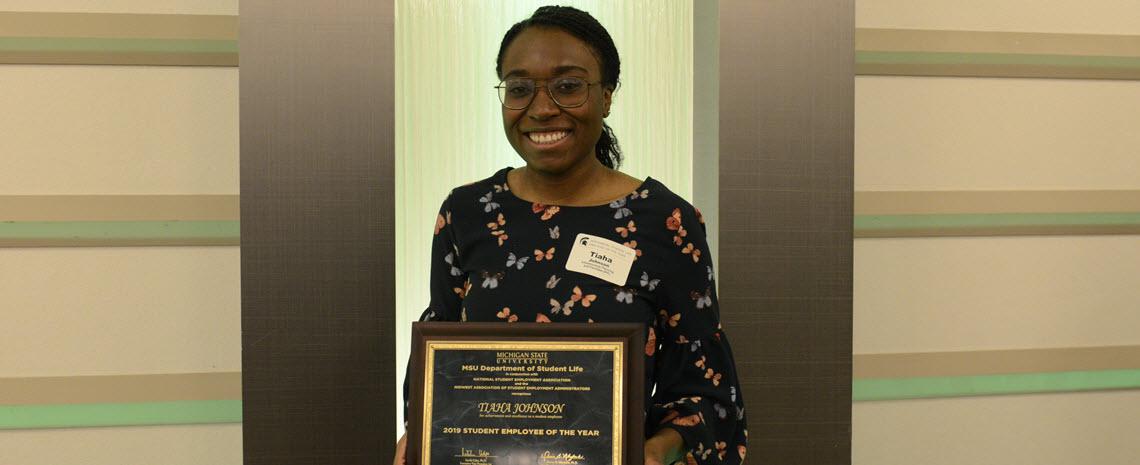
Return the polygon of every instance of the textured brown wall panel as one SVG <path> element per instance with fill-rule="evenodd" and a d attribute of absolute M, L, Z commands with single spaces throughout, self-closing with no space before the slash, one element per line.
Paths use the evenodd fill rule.
<path fill-rule="evenodd" d="M 720 0 L 720 298 L 724 320 L 733 340 L 749 415 L 749 463 L 812 464 L 850 464 L 851 352 L 852 308 L 853 79 L 854 7 L 852 0 L 816 1 L 780 0 Z"/>
<path fill-rule="evenodd" d="M 325 2 L 290 0 L 242 0 L 240 14 L 240 43 L 243 400 L 245 464 L 375 464 L 390 461 L 394 423 L 394 373 L 393 112 L 393 12 L 391 2 L 356 0 Z"/>

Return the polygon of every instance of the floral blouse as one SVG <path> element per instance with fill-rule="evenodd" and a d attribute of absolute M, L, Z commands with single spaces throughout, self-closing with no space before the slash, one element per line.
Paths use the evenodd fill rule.
<path fill-rule="evenodd" d="M 487 179 L 454 189 L 444 202 L 436 220 L 432 250 L 429 306 L 420 321 L 484 321 L 556 323 L 561 322 L 642 322 L 648 327 L 645 353 L 647 436 L 665 427 L 675 429 L 684 438 L 688 464 L 740 464 L 745 456 L 747 434 L 743 404 L 730 346 L 720 324 L 713 268 L 700 211 L 650 177 L 635 191 L 606 205 L 579 207 L 536 204 L 515 197 L 507 184 L 507 167 Z M 578 233 L 604 237 L 637 251 L 625 285 L 619 286 L 596 277 L 566 270 L 566 258 Z"/>

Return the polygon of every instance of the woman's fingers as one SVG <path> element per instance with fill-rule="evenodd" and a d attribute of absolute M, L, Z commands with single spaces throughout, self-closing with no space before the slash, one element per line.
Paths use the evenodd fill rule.
<path fill-rule="evenodd" d="M 396 445 L 396 449 L 395 454 L 393 461 L 393 465 L 406 465 L 406 433 L 401 436 Z"/>

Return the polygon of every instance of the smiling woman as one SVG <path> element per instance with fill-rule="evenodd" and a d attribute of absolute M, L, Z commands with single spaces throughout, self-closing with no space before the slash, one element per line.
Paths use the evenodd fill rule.
<path fill-rule="evenodd" d="M 602 121 L 609 113 L 613 92 L 618 84 L 619 60 L 616 48 L 609 36 L 599 25 L 591 31 L 585 26 L 577 26 L 577 34 L 572 34 L 536 13 L 535 17 L 517 24 L 506 34 L 500 49 L 496 70 L 503 80 L 502 86 L 512 91 L 503 101 L 503 118 L 508 140 L 532 169 L 549 174 L 557 174 L 570 168 L 586 166 L 596 158 L 599 164 L 615 169 L 620 163 L 620 153 L 611 129 Z M 547 82 L 545 98 L 539 97 L 540 89 L 535 86 L 536 78 Z M 559 152 L 564 155 L 552 165 L 544 162 Z M 557 12 L 552 6 L 546 11 Z M 588 44 L 583 38 L 591 39 Z"/>
<path fill-rule="evenodd" d="M 429 303 L 430 232 L 441 200 L 456 186 L 482 179 L 506 166 L 523 167 L 525 163 L 504 133 L 502 103 L 498 94 L 502 76 L 495 66 L 505 33 L 519 20 L 529 18 L 544 0 L 482 0 L 478 2 L 455 2 L 451 0 L 399 0 L 396 7 L 395 126 L 396 162 L 395 197 L 397 324 L 396 364 L 408 359 L 411 333 L 405 329 Z M 694 113 L 693 44 L 694 4 L 689 0 L 566 0 L 559 2 L 588 12 L 604 24 L 621 54 L 620 87 L 613 93 L 609 116 L 602 120 L 621 138 L 621 171 L 641 180 L 651 175 L 683 198 L 694 197 Z M 593 77 L 588 94 L 595 99 L 602 85 Z M 548 98 L 548 89 L 536 89 L 540 99 Z M 706 199 L 699 204 L 705 210 L 714 205 Z M 397 386 L 403 382 L 403 371 L 398 370 Z M 538 78 L 536 88 L 550 85 Z M 501 203 L 498 193 L 491 202 Z M 698 169 L 713 169 L 704 163 Z M 704 195 L 715 201 L 715 193 Z M 710 149 L 700 152 L 705 158 Z"/>
<path fill-rule="evenodd" d="M 589 205 L 611 200 L 637 187 L 640 181 L 614 170 L 620 163 L 620 153 L 611 130 L 605 124 L 617 83 L 617 65 L 603 65 L 603 56 L 616 63 L 618 55 L 608 34 L 598 25 L 595 31 L 580 30 L 577 35 L 567 32 L 536 12 L 535 18 L 519 23 L 506 34 L 500 54 L 498 69 L 503 79 L 500 95 L 503 105 L 502 116 L 507 138 L 527 166 L 507 173 L 515 194 L 544 204 Z M 579 36 L 593 38 L 592 44 L 581 40 Z M 546 12 L 560 11 L 551 6 Z"/>
<path fill-rule="evenodd" d="M 541 7 L 529 18 L 512 26 L 501 42 L 497 60 L 498 94 L 505 137 L 524 163 L 521 168 L 501 168 L 490 177 L 452 190 L 438 211 L 431 251 L 430 303 L 419 319 L 426 321 L 644 323 L 648 339 L 645 349 L 646 464 L 671 463 L 683 458 L 692 463 L 741 463 L 746 453 L 745 413 L 727 335 L 720 327 L 712 261 L 700 211 L 653 178 L 639 179 L 617 170 L 622 156 L 606 118 L 610 113 L 621 67 L 616 47 L 607 30 L 589 14 L 571 7 Z M 619 275 L 589 272 L 569 263 L 581 235 L 588 235 L 590 243 L 622 252 L 629 264 Z M 394 462 L 405 463 L 402 438 Z"/>

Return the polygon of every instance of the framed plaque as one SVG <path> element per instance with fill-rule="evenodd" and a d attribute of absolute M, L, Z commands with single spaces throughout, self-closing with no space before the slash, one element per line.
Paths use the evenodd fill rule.
<path fill-rule="evenodd" d="M 644 326 L 634 323 L 610 324 L 466 323 L 414 322 L 407 458 L 408 465 L 641 465 L 644 440 Z"/>

